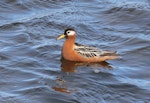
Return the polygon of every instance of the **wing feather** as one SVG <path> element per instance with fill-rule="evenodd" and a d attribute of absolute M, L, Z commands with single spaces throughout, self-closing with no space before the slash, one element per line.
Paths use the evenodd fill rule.
<path fill-rule="evenodd" d="M 96 57 L 110 56 L 116 56 L 117 55 L 115 51 L 104 51 L 100 49 L 90 46 L 87 46 L 75 43 L 75 45 L 74 50 L 78 52 L 77 53 L 87 58 Z"/>
<path fill-rule="evenodd" d="M 76 42 L 74 50 L 76 50 L 78 54 L 82 55 L 83 56 L 88 58 L 93 57 L 99 57 L 101 55 L 102 51 L 99 49 L 94 47 L 82 45 L 80 44 L 78 44 Z"/>

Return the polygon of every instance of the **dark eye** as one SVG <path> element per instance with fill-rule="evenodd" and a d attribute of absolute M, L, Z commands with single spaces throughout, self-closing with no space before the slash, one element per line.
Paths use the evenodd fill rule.
<path fill-rule="evenodd" d="M 66 33 L 69 34 L 71 32 L 69 31 Z"/>

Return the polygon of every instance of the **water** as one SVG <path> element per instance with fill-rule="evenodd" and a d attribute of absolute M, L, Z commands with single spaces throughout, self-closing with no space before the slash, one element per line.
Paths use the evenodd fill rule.
<path fill-rule="evenodd" d="M 44 0 L 40 1 L 34 0 L 1 0 L 0 3 L 0 103 L 34 103 L 32 102 L 41 103 L 150 103 L 150 75 L 149 68 L 150 64 L 149 60 L 150 56 L 150 2 L 147 0 L 121 0 L 105 0 L 101 1 L 97 0 L 90 1 L 66 0 Z M 94 46 L 104 49 L 113 50 L 117 50 L 121 56 L 120 59 L 99 63 L 100 64 L 94 63 L 90 64 L 86 63 L 78 63 L 61 60 L 61 48 L 64 40 L 60 41 L 56 41 L 56 37 L 64 31 L 68 27 L 74 27 L 77 32 L 77 42 L 83 44 Z"/>

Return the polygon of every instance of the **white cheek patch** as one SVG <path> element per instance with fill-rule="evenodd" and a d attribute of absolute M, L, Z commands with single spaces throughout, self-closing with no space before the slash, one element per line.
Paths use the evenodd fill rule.
<path fill-rule="evenodd" d="M 71 33 L 68 33 L 68 36 L 71 36 L 75 35 L 75 31 L 68 31 Z"/>

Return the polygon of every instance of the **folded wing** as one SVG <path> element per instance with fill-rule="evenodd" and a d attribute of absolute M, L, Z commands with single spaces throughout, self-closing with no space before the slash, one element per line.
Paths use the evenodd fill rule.
<path fill-rule="evenodd" d="M 75 45 L 74 50 L 79 54 L 87 58 L 91 58 L 96 57 L 97 58 L 105 56 L 118 56 L 118 53 L 117 55 L 115 51 L 104 51 L 94 47 L 88 46 L 83 45 L 75 43 Z"/>

